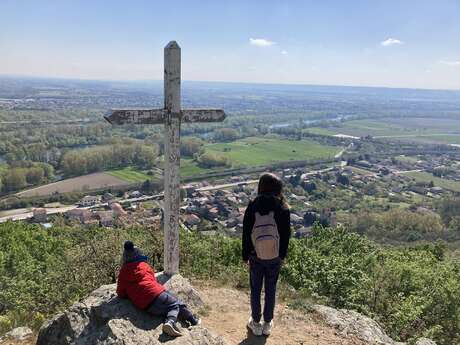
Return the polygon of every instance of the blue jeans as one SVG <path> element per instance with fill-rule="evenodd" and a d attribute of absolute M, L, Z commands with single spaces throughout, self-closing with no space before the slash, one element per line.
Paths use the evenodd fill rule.
<path fill-rule="evenodd" d="M 149 313 L 156 316 L 166 316 L 166 321 L 170 321 L 175 322 L 179 319 L 179 321 L 186 321 L 190 320 L 193 316 L 192 312 L 188 308 L 183 302 L 167 291 L 164 291 L 157 297 L 154 300 L 148 307 L 146 310 Z"/>
<path fill-rule="evenodd" d="M 262 260 L 252 256 L 249 258 L 250 272 L 251 302 L 252 317 L 255 322 L 259 322 L 261 319 L 261 294 L 263 282 L 265 286 L 265 297 L 263 315 L 265 322 L 269 322 L 273 319 L 276 297 L 276 287 L 279 275 L 281 264 L 281 259 L 277 258 L 272 260 Z"/>

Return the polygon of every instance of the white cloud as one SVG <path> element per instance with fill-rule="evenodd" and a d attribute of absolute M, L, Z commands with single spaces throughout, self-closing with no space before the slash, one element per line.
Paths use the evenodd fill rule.
<path fill-rule="evenodd" d="M 285 50 L 282 50 L 281 53 L 282 55 L 286 55 L 289 53 Z"/>
<path fill-rule="evenodd" d="M 401 40 L 393 38 L 389 38 L 381 42 L 381 45 L 385 47 L 390 46 L 397 45 L 401 45 L 404 43 Z"/>
<path fill-rule="evenodd" d="M 275 42 L 266 39 L 260 38 L 249 38 L 249 43 L 256 46 L 263 47 L 271 46 L 275 44 Z"/>
<path fill-rule="evenodd" d="M 451 60 L 441 60 L 440 63 L 448 66 L 455 67 L 457 66 L 460 67 L 460 60 L 455 61 Z"/>

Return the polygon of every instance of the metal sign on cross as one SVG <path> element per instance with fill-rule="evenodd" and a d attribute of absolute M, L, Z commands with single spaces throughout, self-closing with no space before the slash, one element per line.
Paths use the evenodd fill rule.
<path fill-rule="evenodd" d="M 181 110 L 181 51 L 179 45 L 174 41 L 170 41 L 164 49 L 164 109 L 114 109 L 104 118 L 113 125 L 136 124 L 165 124 L 164 153 L 165 157 L 164 178 L 164 269 L 166 274 L 172 275 L 178 273 L 179 269 L 179 220 L 180 198 L 180 177 L 179 173 L 180 163 L 180 128 L 181 122 L 219 122 L 224 120 L 226 115 L 222 109 L 195 109 Z"/>

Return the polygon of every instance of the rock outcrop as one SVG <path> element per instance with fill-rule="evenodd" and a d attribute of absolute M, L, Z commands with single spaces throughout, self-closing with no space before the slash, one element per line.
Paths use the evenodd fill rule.
<path fill-rule="evenodd" d="M 115 292 L 116 286 L 114 284 L 102 286 L 81 302 L 75 304 L 67 310 L 46 323 L 40 330 L 37 341 L 37 345 L 101 345 L 118 344 L 123 345 L 160 344 L 166 341 L 171 344 L 204 345 L 225 345 L 224 340 L 200 326 L 189 329 L 182 328 L 183 336 L 173 339 L 161 332 L 162 319 L 148 314 L 136 308 L 128 300 L 117 298 Z M 204 305 L 197 291 L 181 275 L 176 275 L 171 278 L 160 274 L 157 278 L 194 310 L 196 310 Z"/>
<path fill-rule="evenodd" d="M 148 314 L 134 307 L 129 300 L 117 298 L 115 291 L 115 284 L 103 286 L 96 290 L 81 302 L 75 304 L 43 325 L 38 336 L 37 345 L 125 345 L 160 344 L 166 341 L 172 345 L 226 345 L 225 341 L 205 328 L 200 326 L 189 329 L 182 328 L 183 336 L 178 338 L 172 338 L 162 333 L 162 319 Z M 357 312 L 343 309 L 339 310 L 321 305 L 314 305 L 312 310 L 328 325 L 336 329 L 339 335 L 345 338 L 359 339 L 367 344 L 378 345 L 408 345 L 405 343 L 397 342 L 390 338 L 376 321 Z M 161 274 L 157 278 L 195 311 L 204 306 L 203 302 L 199 294 L 190 284 L 188 280 L 177 274 L 171 278 Z M 11 337 L 20 340 L 16 336 L 23 334 L 31 334 L 30 330 L 17 329 L 11 332 Z M 437 345 L 431 339 L 421 338 L 416 341 L 415 345 Z"/>
<path fill-rule="evenodd" d="M 0 341 L 8 340 L 23 341 L 28 339 L 32 337 L 33 336 L 33 332 L 30 328 L 26 327 L 17 327 L 7 333 L 2 337 L 1 336 Z"/>
<path fill-rule="evenodd" d="M 333 308 L 322 305 L 314 305 L 313 310 L 330 326 L 336 328 L 343 337 L 354 336 L 368 344 L 377 345 L 406 345 L 406 343 L 398 342 L 390 338 L 376 321 L 355 311 L 342 309 L 338 310 Z M 425 338 L 421 338 L 417 340 L 416 345 L 436 345 L 435 341 Z"/>
<path fill-rule="evenodd" d="M 343 309 L 339 310 L 322 305 L 315 305 L 313 308 L 324 320 L 328 325 L 337 329 L 343 337 L 354 336 L 370 344 L 383 345 L 393 345 L 398 344 L 391 339 L 382 329 L 377 322 L 355 311 Z"/>

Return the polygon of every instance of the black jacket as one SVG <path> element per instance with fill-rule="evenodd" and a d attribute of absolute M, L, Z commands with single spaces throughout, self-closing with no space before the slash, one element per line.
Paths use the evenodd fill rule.
<path fill-rule="evenodd" d="M 290 224 L 290 212 L 288 208 L 283 206 L 280 200 L 272 195 L 263 194 L 258 196 L 252 201 L 249 204 L 245 212 L 243 223 L 242 250 L 242 255 L 243 261 L 247 261 L 250 255 L 255 255 L 255 250 L 251 238 L 251 234 L 255 219 L 255 213 L 258 212 L 262 215 L 267 215 L 271 210 L 275 211 L 274 215 L 280 238 L 280 258 L 282 259 L 286 258 L 289 241 L 291 235 Z"/>

